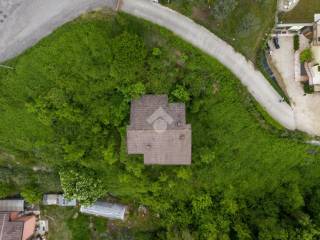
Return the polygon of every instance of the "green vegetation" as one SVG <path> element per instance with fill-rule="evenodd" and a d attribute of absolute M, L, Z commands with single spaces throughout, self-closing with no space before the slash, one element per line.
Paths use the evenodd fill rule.
<path fill-rule="evenodd" d="M 35 204 L 40 203 L 42 199 L 44 193 L 38 190 L 39 188 L 35 185 L 31 185 L 29 186 L 25 186 L 23 190 L 21 191 L 21 195 L 28 203 Z"/>
<path fill-rule="evenodd" d="M 133 239 L 142 240 L 150 240 L 153 236 L 152 229 L 158 229 L 151 225 L 156 223 L 147 216 L 141 217 L 137 212 L 131 213 L 127 220 L 123 222 L 114 220 L 108 220 L 104 218 L 97 217 L 81 214 L 77 208 L 69 207 L 46 206 L 42 206 L 41 209 L 42 218 L 49 220 L 49 229 L 48 240 L 55 240 L 59 239 L 68 240 L 87 240 L 91 239 L 98 240 L 129 240 Z"/>
<path fill-rule="evenodd" d="M 124 14 L 108 14 L 94 13 L 81 18 L 64 26 L 16 59 L 7 62 L 14 70 L 0 69 L 0 146 L 8 153 L 15 153 L 17 160 L 9 162 L 5 159 L 1 161 L 0 180 L 5 183 L 12 181 L 12 188 L 18 190 L 31 183 L 46 191 L 57 189 L 59 172 L 64 190 L 71 196 L 75 196 L 87 203 L 93 201 L 102 194 L 115 196 L 136 209 L 139 204 L 145 205 L 150 212 L 148 223 L 154 223 L 152 227 L 127 222 L 128 229 L 131 225 L 137 239 L 204 239 L 317 239 L 320 235 L 320 187 L 319 147 L 305 144 L 305 135 L 271 126 L 265 115 L 238 80 L 221 64 L 178 38 L 166 30 Z M 186 101 L 188 122 L 192 124 L 192 166 L 144 166 L 142 156 L 127 156 L 126 151 L 126 127 L 129 122 L 130 100 L 146 93 L 168 94 L 172 101 Z M 76 209 L 68 210 L 57 208 L 44 214 L 62 219 L 54 221 L 50 231 L 56 236 L 49 239 L 81 239 L 92 235 L 91 218 L 87 216 L 75 217 Z M 131 239 L 127 234 L 118 234 L 118 239 Z M 36 171 L 31 169 L 34 165 L 42 167 Z M 102 229 L 100 221 L 96 229 Z"/>
<path fill-rule="evenodd" d="M 310 48 L 308 48 L 304 50 L 300 53 L 300 62 L 302 63 L 307 62 L 311 62 L 313 59 L 313 54 Z"/>
<path fill-rule="evenodd" d="M 308 82 L 304 82 L 303 85 L 304 93 L 309 94 L 315 93 L 314 92 L 314 86 L 313 85 L 309 85 L 309 83 Z"/>
<path fill-rule="evenodd" d="M 91 169 L 76 165 L 69 166 L 65 166 L 60 172 L 61 184 L 65 194 L 65 197 L 71 199 L 77 199 L 81 205 L 89 205 L 105 195 L 103 183 L 98 177 L 95 171 L 91 170 Z"/>
<path fill-rule="evenodd" d="M 80 214 L 76 208 L 64 207 L 47 206 L 41 208 L 42 217 L 49 221 L 49 230 L 48 239 L 51 240 L 63 239 L 68 240 L 82 240 L 95 239 L 95 240 L 110 239 L 103 236 L 107 234 L 107 220 L 95 217 Z"/>
<path fill-rule="evenodd" d="M 300 41 L 299 36 L 297 33 L 296 36 L 295 34 L 293 39 L 294 43 L 294 51 L 295 51 L 299 50 L 300 45 Z"/>
<path fill-rule="evenodd" d="M 3 198 L 9 195 L 10 195 L 11 191 L 10 189 L 10 185 L 6 183 L 0 182 L 0 198 Z"/>
<path fill-rule="evenodd" d="M 314 14 L 320 12 L 320 1 L 318 0 L 300 0 L 297 6 L 292 10 L 286 13 L 282 13 L 280 16 L 280 21 L 284 22 L 285 23 L 312 23 L 314 20 Z"/>
<path fill-rule="evenodd" d="M 185 15 L 193 19 L 213 32 L 233 46 L 238 51 L 242 53 L 247 57 L 254 62 L 256 62 L 258 54 L 264 40 L 269 33 L 273 26 L 276 12 L 276 0 L 261 0 L 257 1 L 247 0 L 194 0 L 187 1 L 183 0 L 162 0 L 161 3 L 180 12 Z"/>

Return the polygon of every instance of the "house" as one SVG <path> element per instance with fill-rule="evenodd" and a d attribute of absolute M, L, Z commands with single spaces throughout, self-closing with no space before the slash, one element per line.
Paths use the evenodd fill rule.
<path fill-rule="evenodd" d="M 24 200 L 0 200 L 0 240 L 26 240 L 30 239 L 33 235 L 35 231 L 36 221 L 36 216 L 32 215 L 24 215 Z"/>
<path fill-rule="evenodd" d="M 127 129 L 127 148 L 128 154 L 144 154 L 144 164 L 173 165 L 191 165 L 191 125 L 186 124 L 185 107 L 184 103 L 168 103 L 168 97 L 165 95 L 146 95 L 138 99 L 131 102 L 130 124 Z"/>
<path fill-rule="evenodd" d="M 67 206 L 76 206 L 77 204 L 76 200 L 75 199 L 69 200 L 65 198 L 63 194 L 45 194 L 43 198 L 43 204 L 46 205 L 50 205 Z"/>
<path fill-rule="evenodd" d="M 302 38 L 306 42 L 308 47 L 311 51 L 313 55 L 313 60 L 310 62 L 300 63 L 300 56 L 304 49 L 306 49 L 306 46 L 301 48 L 294 53 L 294 63 L 295 75 L 294 77 L 296 81 L 301 82 L 305 82 L 312 86 L 315 92 L 320 91 L 320 70 L 319 66 L 320 60 L 320 14 L 314 14 L 314 22 L 309 24 L 310 23 L 298 24 L 292 24 L 296 26 L 290 28 L 289 30 L 294 33 L 300 35 L 299 40 L 300 38 L 300 48 Z M 293 25 L 291 24 L 279 24 L 277 25 L 284 25 L 284 27 L 288 25 Z"/>
<path fill-rule="evenodd" d="M 123 205 L 110 203 L 99 201 L 98 201 L 92 205 L 87 207 L 81 205 L 80 212 L 87 214 L 104 217 L 106 218 L 124 220 L 127 211 L 127 207 Z"/>
<path fill-rule="evenodd" d="M 14 212 L 1 212 L 0 215 L 0 240 L 26 240 L 30 239 L 33 235 L 35 230 L 36 222 L 36 217 L 33 215 L 28 216 L 24 215 L 19 215 L 18 213 Z"/>

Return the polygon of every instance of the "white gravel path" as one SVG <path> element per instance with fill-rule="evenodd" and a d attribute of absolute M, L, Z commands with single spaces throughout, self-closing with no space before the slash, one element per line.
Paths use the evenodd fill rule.
<path fill-rule="evenodd" d="M 233 48 L 203 27 L 195 23 L 188 18 L 170 9 L 154 3 L 148 0 L 123 0 L 120 9 L 125 12 L 145 19 L 167 28 L 179 36 L 218 60 L 233 72 L 247 88 L 254 97 L 272 117 L 285 127 L 291 130 L 296 129 L 294 113 L 291 107 L 286 102 L 278 102 L 281 98 L 260 72 L 255 69 L 252 63 L 248 61 L 240 54 L 235 52 Z M 64 23 L 73 19 L 82 13 L 90 9 L 101 7 L 115 7 L 115 0 L 10 0 L 19 5 L 15 9 L 7 11 L 12 11 L 2 24 L 0 22 L 0 62 L 13 57 L 34 44 L 43 37 L 49 34 L 56 28 Z"/>

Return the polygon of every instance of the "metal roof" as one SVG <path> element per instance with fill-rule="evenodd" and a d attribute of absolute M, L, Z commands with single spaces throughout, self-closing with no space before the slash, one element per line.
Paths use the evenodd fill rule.
<path fill-rule="evenodd" d="M 123 205 L 110 203 L 106 202 L 98 201 L 92 205 L 88 207 L 81 206 L 80 211 L 80 212 L 93 215 L 99 216 L 111 219 L 117 219 L 124 220 L 127 207 Z"/>
<path fill-rule="evenodd" d="M 46 205 L 51 205 L 68 206 L 76 206 L 77 204 L 76 199 L 73 199 L 69 200 L 65 198 L 63 194 L 45 194 L 43 197 L 43 204 Z"/>
<path fill-rule="evenodd" d="M 18 200 L 0 200 L 0 212 L 17 212 L 24 211 L 24 200 L 20 200 L 16 199 Z"/>

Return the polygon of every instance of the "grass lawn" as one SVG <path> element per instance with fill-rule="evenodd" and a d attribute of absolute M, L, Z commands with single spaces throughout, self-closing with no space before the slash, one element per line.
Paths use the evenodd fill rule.
<path fill-rule="evenodd" d="M 286 131 L 276 124 L 271 125 L 272 120 L 261 110 L 236 77 L 216 60 L 206 55 L 162 28 L 125 14 L 99 13 L 86 15 L 62 27 L 20 56 L 6 63 L 14 67 L 13 71 L 0 69 L 0 122 L 5 121 L 16 129 L 0 124 L 0 134 L 3 150 L 28 156 L 15 164 L 8 164 L 8 160 L 0 162 L 0 181 L 13 182 L 16 188 L 23 187 L 27 179 L 36 176 L 34 181 L 43 188 L 42 183 L 52 187 L 59 184 L 58 175 L 59 169 L 78 165 L 95 173 L 104 191 L 130 205 L 138 206 L 142 204 L 148 207 L 151 218 L 146 224 L 128 223 L 125 230 L 141 239 L 308 239 L 303 236 L 317 236 L 316 228 L 320 226 L 318 213 L 320 198 L 318 192 L 320 184 L 320 147 L 305 144 L 306 136 L 300 133 Z M 145 94 L 168 94 L 171 101 L 183 101 L 186 105 L 188 123 L 192 123 L 192 166 L 145 166 L 141 156 L 127 156 L 125 145 L 125 130 L 129 121 L 130 99 Z M 82 215 L 74 218 L 75 210 L 48 208 L 43 214 L 52 217 L 51 239 L 98 239 L 109 236 L 94 233 L 92 224 L 102 231 L 105 222 Z M 53 177 L 45 178 L 45 171 L 41 174 L 23 171 L 24 161 L 26 166 L 45 165 Z M 23 181 L 14 181 L 19 172 L 23 172 Z"/>
<path fill-rule="evenodd" d="M 79 213 L 77 208 L 51 206 L 41 207 L 42 218 L 49 220 L 49 230 L 48 239 L 51 240 L 65 239 L 66 240 L 86 240 L 90 239 L 95 240 L 110 239 L 105 237 L 107 234 L 107 220 L 103 218 L 94 217 L 85 215 Z"/>
<path fill-rule="evenodd" d="M 284 13 L 280 15 L 280 20 L 284 23 L 312 23 L 314 20 L 314 14 L 316 13 L 320 13 L 320 1 L 316 0 L 300 0 L 300 1 L 296 7 L 291 11 L 287 13 Z"/>
<path fill-rule="evenodd" d="M 250 0 L 232 1 L 233 2 L 237 2 L 236 8 L 225 17 L 223 19 L 215 17 L 215 13 L 213 11 L 216 2 L 222 2 L 224 1 L 194 1 L 172 0 L 169 5 L 167 0 L 163 0 L 162 4 L 174 9 L 189 17 L 190 17 L 200 24 L 206 27 L 233 46 L 238 51 L 244 54 L 248 58 L 254 62 L 256 61 L 258 52 L 261 47 L 263 40 L 270 31 L 274 23 L 276 8 L 276 0 L 262 1 L 254 1 Z"/>
<path fill-rule="evenodd" d="M 134 239 L 151 239 L 149 233 L 154 229 L 155 223 L 152 218 L 147 216 L 141 217 L 136 211 L 130 211 L 130 214 L 124 222 L 120 221 L 113 221 L 103 218 L 86 215 L 80 213 L 78 208 L 69 207 L 47 206 L 41 206 L 41 217 L 49 221 L 49 229 L 48 240 L 56 240 L 60 239 L 69 240 L 111 240 Z"/>

